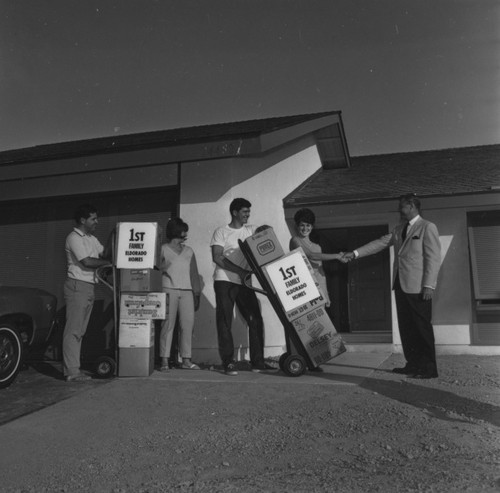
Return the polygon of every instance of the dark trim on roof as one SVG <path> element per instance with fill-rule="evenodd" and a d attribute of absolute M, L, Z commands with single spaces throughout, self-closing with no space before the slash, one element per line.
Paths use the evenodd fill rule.
<path fill-rule="evenodd" d="M 181 128 L 83 140 L 36 146 L 27 148 L 0 152 L 0 164 L 24 163 L 37 161 L 43 161 L 92 155 L 134 151 L 155 148 L 189 145 L 195 143 L 206 143 L 234 139 L 249 139 L 280 130 L 323 117 L 334 115 L 341 115 L 341 111 L 329 111 L 325 112 L 260 119 Z"/>
<path fill-rule="evenodd" d="M 291 209 L 299 207 L 310 207 L 328 205 L 335 205 L 354 204 L 375 202 L 392 201 L 399 200 L 400 194 L 394 194 L 396 195 L 383 197 L 377 196 L 357 196 L 357 198 L 346 198 L 338 200 L 319 199 L 315 200 L 311 199 L 307 200 L 298 200 L 294 202 L 290 201 L 285 202 L 284 198 L 283 205 L 284 209 Z M 500 190 L 489 190 L 485 191 L 467 192 L 459 193 L 418 195 L 419 199 L 440 198 L 446 198 L 464 196 L 472 196 L 492 194 L 500 194 Z"/>

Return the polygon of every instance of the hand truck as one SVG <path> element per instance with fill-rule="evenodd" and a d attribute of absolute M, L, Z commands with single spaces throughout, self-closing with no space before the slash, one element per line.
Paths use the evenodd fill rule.
<path fill-rule="evenodd" d="M 308 369 L 312 371 L 319 371 L 319 365 L 346 351 L 346 349 L 340 336 L 336 331 L 326 312 L 324 298 L 320 297 L 304 306 L 303 314 L 291 319 L 290 314 L 286 312 L 265 270 L 271 263 L 262 265 L 257 260 L 252 250 L 247 243 L 248 239 L 243 242 L 239 239 L 239 246 L 251 270 L 245 277 L 243 281 L 245 286 L 258 293 L 265 295 L 269 300 L 274 310 L 283 326 L 286 344 L 286 352 L 279 357 L 279 367 L 286 374 L 293 377 L 302 376 Z M 251 284 L 252 273 L 256 277 L 262 289 L 255 288 Z M 278 242 L 273 232 L 271 232 L 272 241 Z"/>
<path fill-rule="evenodd" d="M 119 291 L 116 287 L 119 285 L 118 272 L 115 261 L 116 231 L 113 229 L 108 240 L 111 245 L 111 264 L 96 268 L 95 275 L 99 282 L 104 285 L 112 291 L 113 314 L 112 347 L 111 355 L 102 355 L 96 358 L 93 364 L 94 371 L 97 377 L 103 379 L 113 377 L 117 375 L 118 361 L 118 344 L 119 322 Z M 108 281 L 108 276 L 111 269 L 111 281 Z"/>

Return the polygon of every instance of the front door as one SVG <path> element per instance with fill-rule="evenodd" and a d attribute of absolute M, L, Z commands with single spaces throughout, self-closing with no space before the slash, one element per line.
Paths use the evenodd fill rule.
<path fill-rule="evenodd" d="M 382 340 L 390 342 L 390 336 L 392 332 L 391 321 L 390 251 L 386 249 L 380 253 L 344 264 L 336 261 L 324 263 L 332 305 L 329 310 L 332 319 L 338 331 L 347 334 L 357 334 L 359 342 L 363 342 L 362 336 L 365 335 L 366 342 L 372 341 L 375 334 L 381 334 Z M 323 229 L 318 231 L 322 248 L 325 253 L 331 253 L 341 251 L 350 251 L 370 241 L 388 233 L 388 227 L 383 225 L 360 227 Z"/>

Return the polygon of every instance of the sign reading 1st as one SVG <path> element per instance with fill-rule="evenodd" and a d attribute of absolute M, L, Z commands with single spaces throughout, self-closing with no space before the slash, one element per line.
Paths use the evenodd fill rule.
<path fill-rule="evenodd" d="M 143 242 L 144 240 L 145 232 L 136 232 L 133 227 L 131 230 L 130 228 L 130 236 L 129 241 L 132 242 L 136 241 Z"/>
<path fill-rule="evenodd" d="M 315 282 L 300 252 L 293 252 L 265 266 L 264 267 L 267 273 L 285 311 L 289 311 L 294 309 L 319 297 L 320 295 Z"/>
<path fill-rule="evenodd" d="M 282 267 L 279 268 L 279 272 L 281 272 L 284 281 L 286 281 L 292 277 L 297 276 L 296 269 L 295 265 L 290 267 L 286 269 L 286 270 Z"/>
<path fill-rule="evenodd" d="M 117 241 L 116 264 L 117 268 L 139 269 L 154 268 L 157 244 L 157 223 L 141 222 L 143 223 L 117 223 Z"/>

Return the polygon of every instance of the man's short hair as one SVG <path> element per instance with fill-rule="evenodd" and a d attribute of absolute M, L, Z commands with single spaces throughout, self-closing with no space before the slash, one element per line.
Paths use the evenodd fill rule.
<path fill-rule="evenodd" d="M 188 225 L 180 218 L 176 217 L 169 220 L 166 226 L 166 237 L 169 241 L 175 238 L 182 238 L 182 233 L 186 232 L 187 233 L 189 229 Z"/>
<path fill-rule="evenodd" d="M 81 218 L 87 219 L 89 218 L 91 214 L 97 214 L 97 208 L 94 206 L 90 204 L 80 204 L 82 205 L 78 206 L 74 213 L 73 219 L 77 225 L 80 225 L 80 222 Z"/>
<path fill-rule="evenodd" d="M 235 198 L 231 203 L 229 208 L 231 216 L 232 216 L 233 211 L 239 212 L 242 208 L 249 208 L 251 207 L 251 203 L 247 200 L 243 198 Z"/>
<path fill-rule="evenodd" d="M 420 200 L 415 193 L 410 193 L 399 196 L 401 197 L 399 199 L 401 203 L 402 202 L 413 205 L 420 213 L 421 208 L 421 204 Z"/>

